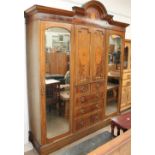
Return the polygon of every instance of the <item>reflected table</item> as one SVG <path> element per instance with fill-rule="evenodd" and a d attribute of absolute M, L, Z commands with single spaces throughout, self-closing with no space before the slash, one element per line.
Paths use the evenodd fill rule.
<path fill-rule="evenodd" d="M 110 78 L 114 78 L 119 79 L 120 77 L 120 72 L 116 71 L 111 71 L 109 72 L 108 73 L 108 77 Z"/>

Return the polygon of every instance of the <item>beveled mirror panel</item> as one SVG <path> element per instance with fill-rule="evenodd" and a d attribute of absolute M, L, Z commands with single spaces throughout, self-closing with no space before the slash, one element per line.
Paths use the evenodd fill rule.
<path fill-rule="evenodd" d="M 122 65 L 124 65 L 124 69 L 128 69 L 128 63 L 129 49 L 127 45 L 124 49 L 124 56 L 123 60 L 124 64 Z"/>
<path fill-rule="evenodd" d="M 121 41 L 122 41 L 120 36 L 116 35 L 110 35 L 109 38 L 108 56 L 108 67 L 107 90 L 107 96 L 106 111 L 106 115 L 113 114 L 111 113 L 117 112 L 118 106 L 119 92 L 120 82 L 120 78 L 121 60 Z"/>
<path fill-rule="evenodd" d="M 46 74 L 45 78 L 46 90 L 46 114 L 47 138 L 52 138 L 63 134 L 69 131 L 70 123 L 69 125 L 70 115 L 70 84 L 70 32 L 63 28 L 54 27 L 56 28 L 48 28 L 45 32 L 45 37 L 46 65 Z"/>

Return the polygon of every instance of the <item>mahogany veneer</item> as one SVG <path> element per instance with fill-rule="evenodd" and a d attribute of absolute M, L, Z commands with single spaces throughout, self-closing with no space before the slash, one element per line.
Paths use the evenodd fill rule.
<path fill-rule="evenodd" d="M 107 87 L 107 69 L 108 59 L 107 52 L 109 47 L 108 42 L 109 37 L 112 33 L 120 36 L 122 40 L 122 47 L 121 51 L 123 54 L 125 30 L 128 24 L 116 21 L 113 20 L 113 16 L 108 14 L 103 4 L 97 1 L 91 1 L 80 7 L 73 7 L 73 11 L 68 11 L 60 9 L 47 7 L 38 5 L 35 5 L 24 12 L 26 23 L 27 60 L 28 80 L 28 97 L 30 116 L 30 139 L 38 151 L 42 155 L 46 155 L 64 146 L 101 128 L 109 123 L 109 120 L 112 115 L 108 117 L 105 116 L 106 97 Z M 59 73 L 52 65 L 54 60 L 48 65 L 46 64 L 45 47 L 45 30 L 54 27 L 64 28 L 70 32 L 71 40 L 71 46 L 69 58 L 70 62 L 70 86 L 69 113 L 69 131 L 65 133 L 52 138 L 47 138 L 46 131 L 47 131 L 46 118 L 46 99 L 45 76 L 45 69 L 50 73 Z M 60 73 L 64 74 L 66 70 L 66 56 L 61 56 L 62 60 L 65 64 Z M 120 103 L 119 101 L 118 108 L 120 108 Z M 120 101 L 121 93 L 120 93 L 119 100 Z M 119 113 L 119 109 L 116 114 Z M 62 63 L 56 65 L 58 66 Z"/>

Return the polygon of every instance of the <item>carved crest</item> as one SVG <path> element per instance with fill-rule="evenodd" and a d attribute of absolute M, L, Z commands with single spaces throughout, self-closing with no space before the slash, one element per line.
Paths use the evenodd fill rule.
<path fill-rule="evenodd" d="M 103 4 L 98 1 L 92 0 L 94 1 L 90 1 L 85 4 L 80 8 L 81 7 L 73 7 L 73 10 L 76 12 L 74 13 L 81 16 L 85 16 L 92 19 L 96 19 L 105 20 L 109 21 L 112 20 L 113 16 L 112 15 L 108 15 L 107 12 L 107 11 Z"/>

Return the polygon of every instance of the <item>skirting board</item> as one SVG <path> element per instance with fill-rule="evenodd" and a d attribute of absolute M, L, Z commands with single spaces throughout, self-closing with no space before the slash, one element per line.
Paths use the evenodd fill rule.
<path fill-rule="evenodd" d="M 29 142 L 26 144 L 24 144 L 24 152 L 25 152 L 29 151 L 33 149 L 33 145 Z"/>

